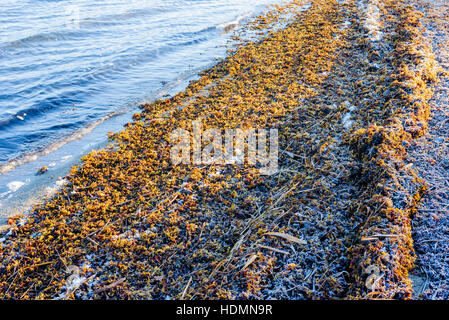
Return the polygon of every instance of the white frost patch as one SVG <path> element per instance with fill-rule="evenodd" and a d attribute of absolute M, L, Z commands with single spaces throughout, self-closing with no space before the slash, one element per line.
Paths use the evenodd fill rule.
<path fill-rule="evenodd" d="M 351 112 L 353 112 L 357 110 L 357 107 L 356 106 L 351 104 L 350 102 L 346 100 L 343 104 L 345 105 L 343 106 Z"/>
<path fill-rule="evenodd" d="M 342 31 L 348 28 L 351 24 L 352 23 L 348 20 L 345 20 L 345 21 L 340 29 Z"/>
<path fill-rule="evenodd" d="M 72 280 L 67 282 L 69 282 L 67 286 L 67 291 L 73 291 L 78 289 L 86 280 L 86 278 L 85 277 L 75 276 L 71 279 L 69 280 Z"/>
<path fill-rule="evenodd" d="M 25 183 L 20 181 L 14 181 L 7 184 L 7 186 L 11 192 L 15 192 L 25 185 Z"/>
<path fill-rule="evenodd" d="M 299 10 L 297 11 L 302 12 L 308 10 L 312 7 L 312 3 L 308 3 L 306 4 L 305 4 L 299 8 Z"/>
<path fill-rule="evenodd" d="M 212 177 L 219 177 L 221 175 L 222 171 L 223 170 L 217 169 L 216 170 L 216 171 L 209 173 L 209 175 L 207 176 Z"/>
<path fill-rule="evenodd" d="M 62 299 L 67 298 L 66 296 L 67 294 L 76 290 L 88 279 L 84 278 L 86 277 L 80 276 L 81 270 L 79 267 L 72 265 L 67 268 L 66 272 L 70 274 L 70 275 L 66 280 L 66 294 L 61 294 L 58 299 Z"/>
<path fill-rule="evenodd" d="M 56 182 L 56 184 L 58 187 L 62 187 L 67 181 L 63 178 L 59 178 Z"/>
<path fill-rule="evenodd" d="M 379 0 L 367 0 L 365 1 L 359 1 L 358 3 L 360 11 L 365 15 L 364 27 L 367 29 L 370 36 L 371 41 L 376 42 L 382 40 L 383 36 L 381 29 L 381 24 L 380 20 L 381 16 L 379 5 L 380 7 Z"/>
<path fill-rule="evenodd" d="M 346 113 L 343 117 L 342 122 L 343 126 L 347 129 L 350 129 L 352 127 L 353 123 L 353 121 L 351 119 L 352 116 L 350 112 Z"/>
<path fill-rule="evenodd" d="M 17 223 L 17 224 L 19 227 L 23 226 L 27 223 L 28 219 L 26 218 L 21 218 Z"/>
<path fill-rule="evenodd" d="M 129 241 L 133 241 L 138 240 L 141 238 L 141 233 L 137 231 L 133 231 L 129 230 L 121 234 L 113 236 L 113 239 L 124 239 Z M 146 234 L 145 231 L 144 234 Z"/>

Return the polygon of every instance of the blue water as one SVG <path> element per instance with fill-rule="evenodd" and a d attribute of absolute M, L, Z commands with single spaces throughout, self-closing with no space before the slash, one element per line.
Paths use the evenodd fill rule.
<path fill-rule="evenodd" d="M 49 165 L 55 176 L 64 176 L 68 171 L 68 166 L 89 150 L 104 143 L 106 131 L 118 131 L 138 105 L 176 88 L 180 90 L 188 79 L 226 54 L 226 44 L 232 34 L 224 32 L 226 26 L 246 19 L 263 11 L 267 5 L 281 2 L 274 0 L 104 0 L 0 0 L 0 213 L 5 207 L 5 199 L 9 199 L 19 190 L 25 190 L 27 185 L 36 184 L 34 174 L 41 165 Z M 28 192 L 34 192 L 32 187 Z"/>

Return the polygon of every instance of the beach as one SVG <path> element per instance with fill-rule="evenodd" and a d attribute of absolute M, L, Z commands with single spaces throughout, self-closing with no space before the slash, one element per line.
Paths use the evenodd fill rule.
<path fill-rule="evenodd" d="M 447 70 L 445 48 L 446 34 L 428 34 L 439 23 L 445 25 L 445 7 L 421 1 L 364 0 L 356 1 L 317 0 L 297 0 L 271 7 L 236 30 L 227 57 L 202 72 L 180 93 L 143 104 L 123 130 L 108 133 L 109 144 L 84 156 L 81 163 L 73 167 L 58 191 L 35 206 L 30 213 L 13 216 L 0 230 L 0 299 L 154 299 L 159 300 L 252 299 L 429 299 L 446 296 L 445 275 L 429 275 L 436 265 L 444 269 L 447 261 L 439 261 L 440 250 L 426 247 L 426 242 L 434 240 L 430 231 L 435 214 L 444 220 L 447 213 L 447 192 L 443 187 L 448 174 L 444 152 L 447 141 L 445 96 Z M 437 228 L 438 239 L 444 243 L 446 226 L 444 222 Z M 232 146 L 230 158 L 227 154 L 227 142 Z M 440 184 L 438 195 L 431 185 Z M 429 283 L 425 289 L 417 283 Z M 434 209 L 432 217 L 425 213 Z"/>

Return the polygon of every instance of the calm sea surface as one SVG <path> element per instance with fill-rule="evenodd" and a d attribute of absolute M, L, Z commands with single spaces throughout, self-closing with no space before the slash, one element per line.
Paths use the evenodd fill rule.
<path fill-rule="evenodd" d="M 281 2 L 274 0 L 80 0 L 75 1 L 53 0 L 0 0 L 0 221 L 4 217 L 27 208 L 41 192 L 45 193 L 63 182 L 59 180 L 82 155 L 105 144 L 106 131 L 120 131 L 123 124 L 130 120 L 139 103 L 181 90 L 200 70 L 213 64 L 216 58 L 224 57 L 231 33 L 225 32 L 229 26 L 240 23 L 264 10 L 266 5 Z M 45 176 L 35 176 L 36 171 L 44 165 L 50 168 Z"/>

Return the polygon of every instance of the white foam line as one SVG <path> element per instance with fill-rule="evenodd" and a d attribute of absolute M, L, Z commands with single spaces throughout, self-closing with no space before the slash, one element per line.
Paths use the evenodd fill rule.
<path fill-rule="evenodd" d="M 129 110 L 122 110 L 124 111 L 115 112 L 108 115 L 82 129 L 79 130 L 70 136 L 57 142 L 43 150 L 38 152 L 26 154 L 22 158 L 10 161 L 3 165 L 0 165 L 0 175 L 8 172 L 13 170 L 17 167 L 36 160 L 40 157 L 45 156 L 59 149 L 65 145 L 78 139 L 80 139 L 84 136 L 89 133 L 100 125 L 107 120 L 111 118 L 122 114 L 127 112 Z"/>
<path fill-rule="evenodd" d="M 25 183 L 20 181 L 14 181 L 9 183 L 8 182 L 7 186 L 10 190 L 11 192 L 15 192 L 25 185 Z"/>
<path fill-rule="evenodd" d="M 217 30 L 218 29 L 225 31 L 230 31 L 233 29 L 234 29 L 240 25 L 241 21 L 251 16 L 251 13 L 249 13 L 242 15 L 238 16 L 235 20 L 228 22 L 223 23 L 217 26 Z"/>
<path fill-rule="evenodd" d="M 52 185 L 44 188 L 33 193 L 31 197 L 26 198 L 22 201 L 14 200 L 14 203 L 11 203 L 7 200 L 2 203 L 0 201 L 0 209 L 3 205 L 4 209 L 0 216 L 2 218 L 13 216 L 18 214 L 22 214 L 31 212 L 36 204 L 42 203 L 43 199 L 47 199 L 51 197 L 57 193 L 61 188 L 67 184 L 67 180 L 63 178 L 58 178 L 58 180 Z M 6 193 L 6 195 L 10 195 L 14 192 L 11 190 Z M 0 196 L 4 196 L 5 194 L 0 195 Z"/>

